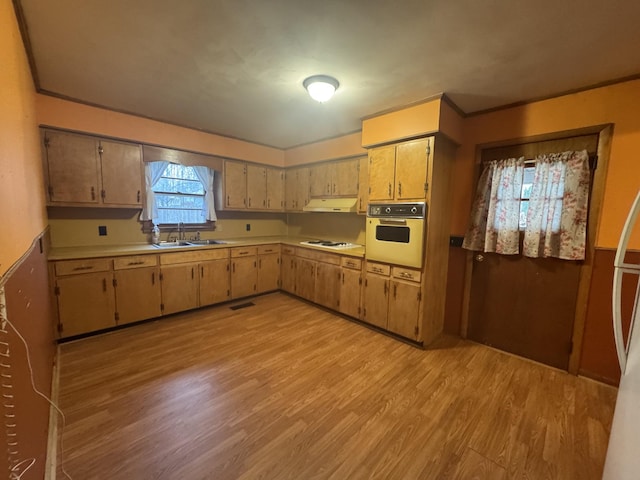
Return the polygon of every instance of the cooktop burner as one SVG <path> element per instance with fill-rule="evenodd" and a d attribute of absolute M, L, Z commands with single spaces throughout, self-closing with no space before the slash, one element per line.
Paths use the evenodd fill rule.
<path fill-rule="evenodd" d="M 308 245 L 320 247 L 339 249 L 340 248 L 352 248 L 359 247 L 360 245 L 347 242 L 343 242 L 327 240 L 311 240 L 307 241 L 299 242 L 304 245 Z"/>

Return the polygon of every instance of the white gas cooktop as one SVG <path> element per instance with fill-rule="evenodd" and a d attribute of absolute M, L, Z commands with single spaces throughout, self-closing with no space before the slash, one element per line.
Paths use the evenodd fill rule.
<path fill-rule="evenodd" d="M 326 240 L 310 240 L 300 242 L 300 244 L 305 245 L 329 249 L 347 249 L 361 247 L 362 245 L 346 242 Z"/>

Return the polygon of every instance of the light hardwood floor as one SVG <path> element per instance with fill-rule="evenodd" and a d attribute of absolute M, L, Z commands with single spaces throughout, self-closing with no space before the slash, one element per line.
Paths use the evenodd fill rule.
<path fill-rule="evenodd" d="M 457 338 L 443 337 L 425 352 L 280 293 L 254 298 L 255 306 L 233 311 L 224 306 L 196 311 L 61 345 L 60 405 L 68 417 L 64 433 L 65 467 L 75 480 L 218 479 L 581 479 L 600 479 L 617 390 Z"/>

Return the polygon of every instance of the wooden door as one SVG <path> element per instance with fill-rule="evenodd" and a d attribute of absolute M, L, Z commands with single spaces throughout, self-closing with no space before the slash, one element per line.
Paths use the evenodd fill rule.
<path fill-rule="evenodd" d="M 388 330 L 407 338 L 414 340 L 418 340 L 418 327 L 420 304 L 420 284 L 392 280 L 390 283 L 390 292 L 388 318 Z"/>
<path fill-rule="evenodd" d="M 371 149 L 368 156 L 369 163 L 368 168 L 369 182 L 369 201 L 389 200 L 393 199 L 395 180 L 395 159 L 396 153 L 395 146 L 389 146 Z"/>
<path fill-rule="evenodd" d="M 359 173 L 359 159 L 351 159 L 337 162 L 334 164 L 333 175 L 333 195 L 351 197 L 355 197 L 358 195 Z"/>
<path fill-rule="evenodd" d="M 246 165 L 240 162 L 226 161 L 224 163 L 224 174 L 225 200 L 225 207 L 236 209 L 242 209 L 246 208 L 247 181 L 246 174 Z"/>
<path fill-rule="evenodd" d="M 279 288 L 280 280 L 280 253 L 271 253 L 258 256 L 258 272 L 257 289 L 258 293 L 277 290 Z"/>
<path fill-rule="evenodd" d="M 216 260 L 206 261 L 199 264 L 199 305 L 204 306 L 224 302 L 231 298 L 230 274 L 229 259 L 225 258 Z"/>
<path fill-rule="evenodd" d="M 102 181 L 102 189 L 101 194 L 103 203 L 110 205 L 121 205 L 138 207 L 142 205 L 142 194 L 143 176 L 141 150 L 139 145 L 100 140 L 100 150 Z"/>
<path fill-rule="evenodd" d="M 359 170 L 358 174 L 359 178 L 358 187 L 358 213 L 363 214 L 367 214 L 367 208 L 369 199 L 368 168 L 368 157 L 362 157 L 359 161 Z"/>
<path fill-rule="evenodd" d="M 170 265 L 161 267 L 161 286 L 163 310 L 162 311 L 164 315 L 196 308 L 198 305 L 198 280 L 197 275 L 198 263 L 186 263 L 184 264 Z"/>
<path fill-rule="evenodd" d="M 246 169 L 247 175 L 247 207 L 251 209 L 266 209 L 267 191 L 266 168 L 253 165 L 247 165 Z"/>
<path fill-rule="evenodd" d="M 582 262 L 546 258 L 529 258 L 522 255 L 504 255 L 474 252 L 467 333 L 468 337 L 479 342 L 562 369 L 567 370 L 572 349 L 573 330 Z M 586 149 L 591 156 L 597 153 L 598 135 L 594 134 L 487 149 L 481 152 L 482 160 L 519 157 L 532 158 L 541 154 Z"/>
<path fill-rule="evenodd" d="M 360 318 L 361 284 L 361 279 L 362 271 L 348 268 L 342 268 L 341 274 L 340 291 L 339 310 L 340 312 L 355 318 Z"/>
<path fill-rule="evenodd" d="M 296 292 L 296 258 L 294 255 L 286 254 L 282 254 L 281 267 L 281 287 L 285 292 L 294 293 Z"/>
<path fill-rule="evenodd" d="M 311 197 L 326 197 L 331 195 L 332 185 L 331 171 L 328 163 L 323 163 L 311 166 L 310 168 L 310 193 Z"/>
<path fill-rule="evenodd" d="M 427 171 L 430 148 L 430 139 L 421 139 L 414 141 L 408 142 L 397 145 L 396 154 L 396 199 L 401 200 L 419 200 L 425 198 L 425 184 L 427 177 Z"/>
<path fill-rule="evenodd" d="M 284 208 L 284 172 L 282 169 L 270 168 L 266 168 L 266 191 L 267 199 L 266 208 L 269 210 L 282 211 Z"/>
<path fill-rule="evenodd" d="M 256 256 L 247 256 L 249 257 L 231 258 L 231 295 L 233 299 L 254 295 L 257 289 L 257 260 Z"/>
<path fill-rule="evenodd" d="M 363 320 L 369 323 L 385 329 L 387 329 L 388 300 L 389 282 L 388 277 L 374 274 L 367 272 L 365 276 L 364 299 Z"/>
<path fill-rule="evenodd" d="M 301 211 L 306 206 L 310 199 L 310 169 L 307 167 L 297 169 L 297 185 L 296 200 L 295 211 Z"/>
<path fill-rule="evenodd" d="M 321 262 L 317 262 L 316 275 L 315 302 L 321 305 L 325 306 L 334 310 L 338 310 L 340 293 L 341 266 Z"/>
<path fill-rule="evenodd" d="M 118 316 L 117 324 L 124 324 L 142 320 L 161 316 L 161 302 L 162 304 L 159 276 L 159 271 L 157 267 L 146 267 L 144 268 L 136 268 L 124 270 L 119 270 L 114 273 L 116 284 L 116 301 Z"/>
<path fill-rule="evenodd" d="M 59 331 L 62 338 L 99 330 L 115 326 L 115 297 L 111 272 L 101 272 L 57 278 L 56 283 L 56 292 L 59 320 Z"/>
<path fill-rule="evenodd" d="M 49 204 L 64 203 L 98 204 L 100 191 L 99 180 L 100 172 L 98 152 L 98 143 L 96 138 L 59 132 L 46 131 L 44 141 L 45 145 Z"/>
<path fill-rule="evenodd" d="M 299 296 L 308 300 L 314 301 L 315 295 L 315 278 L 316 261 L 298 257 L 296 260 L 296 294 Z"/>

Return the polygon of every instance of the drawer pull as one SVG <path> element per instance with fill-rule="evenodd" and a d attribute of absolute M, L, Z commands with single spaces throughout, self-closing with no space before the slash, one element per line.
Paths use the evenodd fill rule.
<path fill-rule="evenodd" d="M 142 265 L 146 262 L 142 261 L 133 261 L 128 263 L 129 266 L 136 265 Z"/>
<path fill-rule="evenodd" d="M 401 272 L 400 275 L 400 277 L 404 278 L 413 279 L 413 274 L 406 272 Z"/>
<path fill-rule="evenodd" d="M 378 273 L 383 273 L 383 270 L 382 269 L 377 267 L 374 267 L 372 268 L 373 272 Z"/>
<path fill-rule="evenodd" d="M 79 271 L 90 270 L 94 268 L 93 266 L 78 266 L 80 267 L 76 267 L 72 270 L 76 271 Z"/>

